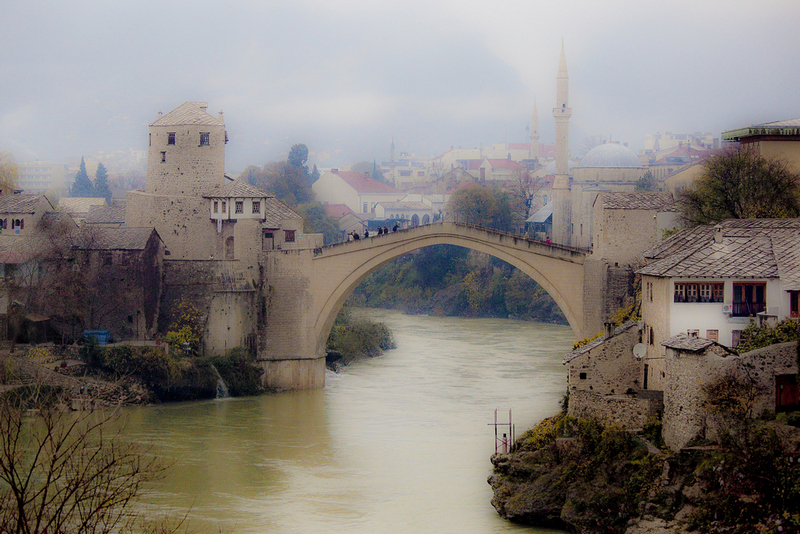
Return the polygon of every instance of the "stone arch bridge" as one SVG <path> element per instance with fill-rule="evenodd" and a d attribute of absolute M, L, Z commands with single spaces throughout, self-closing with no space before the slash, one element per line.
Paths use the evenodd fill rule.
<path fill-rule="evenodd" d="M 266 285 L 263 291 L 265 315 L 263 325 L 259 330 L 259 359 L 266 372 L 265 381 L 268 387 L 304 389 L 324 386 L 325 366 L 325 345 L 336 316 L 349 295 L 368 274 L 396 257 L 427 246 L 445 244 L 460 246 L 486 253 L 508 262 L 532 278 L 547 291 L 563 311 L 578 340 L 602 330 L 604 300 L 604 264 L 591 259 L 586 250 L 547 244 L 520 236 L 464 224 L 444 222 L 421 226 L 360 240 L 337 244 L 313 250 L 274 251 L 268 254 L 264 264 Z"/>

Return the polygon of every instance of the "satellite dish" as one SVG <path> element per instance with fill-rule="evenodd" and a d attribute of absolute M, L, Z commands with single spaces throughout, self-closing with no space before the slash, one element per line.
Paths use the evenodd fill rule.
<path fill-rule="evenodd" d="M 647 350 L 645 345 L 642 343 L 637 343 L 633 348 L 633 352 L 634 356 L 638 359 L 642 359 L 645 355 Z"/>

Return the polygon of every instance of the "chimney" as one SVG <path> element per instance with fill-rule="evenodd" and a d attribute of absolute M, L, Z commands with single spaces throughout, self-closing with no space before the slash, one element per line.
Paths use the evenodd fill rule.
<path fill-rule="evenodd" d="M 720 224 L 716 224 L 714 228 L 714 243 L 716 244 L 720 244 L 723 240 L 722 227 Z"/>
<path fill-rule="evenodd" d="M 218 119 L 220 123 L 224 124 L 224 120 L 223 113 L 224 112 L 220 111 L 218 113 Z"/>
<path fill-rule="evenodd" d="M 158 115 L 159 120 L 162 116 L 162 113 L 159 109 L 158 114 Z"/>
<path fill-rule="evenodd" d="M 207 103 L 203 102 L 198 104 L 201 111 L 206 112 L 208 106 Z"/>

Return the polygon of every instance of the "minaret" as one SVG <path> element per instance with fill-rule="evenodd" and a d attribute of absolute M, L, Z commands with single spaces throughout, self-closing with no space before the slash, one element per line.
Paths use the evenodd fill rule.
<path fill-rule="evenodd" d="M 539 155 L 539 143 L 538 120 L 538 113 L 535 98 L 532 116 L 530 134 L 529 138 L 530 140 L 529 159 L 538 159 Z"/>
<path fill-rule="evenodd" d="M 393 136 L 392 137 L 390 149 L 390 161 L 393 165 L 395 158 L 395 146 Z"/>
<path fill-rule="evenodd" d="M 572 114 L 568 99 L 569 83 L 563 39 L 557 78 L 557 107 L 552 110 L 555 120 L 555 143 L 556 147 L 555 170 L 555 177 L 553 187 L 553 241 L 560 244 L 569 245 L 570 241 L 571 206 L 570 197 L 569 168 L 569 120 Z"/>

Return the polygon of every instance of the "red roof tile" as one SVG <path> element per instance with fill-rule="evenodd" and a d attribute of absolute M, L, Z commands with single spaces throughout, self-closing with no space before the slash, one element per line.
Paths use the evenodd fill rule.
<path fill-rule="evenodd" d="M 341 177 L 347 183 L 357 191 L 361 193 L 399 193 L 402 192 L 393 187 L 368 177 L 363 173 L 348 171 L 337 171 L 333 173 Z"/>

